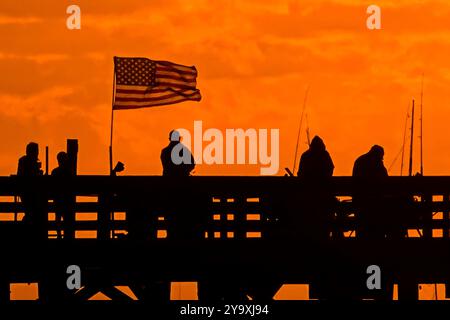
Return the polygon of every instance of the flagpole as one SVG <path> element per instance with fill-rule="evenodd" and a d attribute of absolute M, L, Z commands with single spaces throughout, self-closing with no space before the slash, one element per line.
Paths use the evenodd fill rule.
<path fill-rule="evenodd" d="M 113 77 L 113 81 L 112 100 L 111 119 L 110 128 L 110 136 L 109 155 L 109 160 L 110 174 L 112 173 L 113 167 L 113 147 L 112 149 L 113 143 L 113 134 L 114 114 L 114 106 L 115 88 L 116 84 L 115 77 L 115 68 L 114 66 Z"/>

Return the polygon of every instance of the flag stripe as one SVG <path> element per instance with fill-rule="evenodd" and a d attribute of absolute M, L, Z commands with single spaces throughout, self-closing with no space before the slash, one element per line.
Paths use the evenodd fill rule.
<path fill-rule="evenodd" d="M 123 93 L 121 92 L 116 94 L 116 100 L 119 98 L 132 98 L 144 100 L 144 99 L 156 97 L 161 97 L 168 94 L 173 94 L 175 93 L 179 95 L 189 95 L 194 93 L 198 91 L 199 90 L 186 90 L 174 92 L 173 90 L 165 89 L 166 90 L 162 91 L 156 93 L 152 91 L 151 93 L 145 94 L 144 95 L 140 93 Z"/>
<path fill-rule="evenodd" d="M 173 79 L 177 79 L 185 81 L 192 81 L 196 79 L 196 76 L 183 76 L 178 74 L 174 72 L 162 71 L 157 71 L 156 74 L 158 78 L 164 77 L 165 78 Z"/>
<path fill-rule="evenodd" d="M 167 82 L 160 82 L 159 84 L 158 82 L 158 87 L 169 87 L 181 89 L 187 89 L 187 90 L 191 89 L 195 89 L 196 86 L 194 85 L 185 85 L 173 83 Z"/>
<path fill-rule="evenodd" d="M 157 61 L 157 67 L 161 67 L 160 66 L 171 69 L 175 69 L 184 72 L 196 73 L 197 72 L 195 67 L 194 66 L 190 67 L 177 64 L 165 61 Z"/>
<path fill-rule="evenodd" d="M 160 94 L 156 96 L 134 97 L 129 97 L 117 96 L 115 101 L 118 102 L 139 102 L 152 101 L 156 101 L 170 98 L 180 96 L 184 97 L 187 96 L 191 96 L 197 93 L 198 92 L 184 93 L 182 94 L 178 93 L 174 93 L 169 91 L 164 94 Z"/>
<path fill-rule="evenodd" d="M 115 100 L 116 101 L 143 101 L 153 99 L 159 99 L 163 97 L 165 97 L 169 95 L 174 95 L 174 92 L 173 92 L 166 90 L 164 92 L 158 93 L 153 93 L 144 95 L 140 94 L 117 94 Z"/>
<path fill-rule="evenodd" d="M 164 92 L 168 90 L 169 90 L 167 86 L 150 87 L 142 86 L 135 86 L 117 85 L 116 88 L 116 93 L 120 93 L 141 94 L 155 93 Z M 189 87 L 188 88 L 183 90 L 195 90 L 195 88 Z M 172 91 L 180 91 L 178 90 L 171 90 Z"/>
<path fill-rule="evenodd" d="M 130 90 L 138 92 L 138 91 L 143 93 L 147 91 L 161 90 L 165 90 L 164 89 L 159 87 L 174 87 L 184 89 L 191 89 L 195 88 L 195 86 L 196 82 L 189 82 L 190 85 L 186 85 L 185 86 L 186 82 L 177 81 L 168 79 L 166 79 L 162 82 L 158 82 L 156 87 L 137 86 L 117 85 L 116 84 L 116 89 L 119 90 Z"/>
<path fill-rule="evenodd" d="M 195 87 L 196 85 L 196 80 L 192 81 L 186 81 L 168 78 L 166 77 L 158 77 L 158 79 L 156 83 L 156 87 L 157 87 L 164 84 L 165 85 L 171 84 L 169 85 L 175 84 L 180 85 L 191 86 Z"/>
<path fill-rule="evenodd" d="M 176 103 L 185 101 L 190 100 L 196 101 L 200 101 L 201 97 L 200 93 L 196 93 L 196 94 L 186 97 L 179 96 L 171 98 L 165 99 L 149 102 L 115 102 L 114 107 L 116 109 L 132 109 L 150 107 Z"/>
<path fill-rule="evenodd" d="M 165 88 L 151 89 L 147 88 L 146 90 L 132 90 L 118 89 L 116 90 L 116 94 L 137 94 L 142 95 L 152 93 L 158 93 L 165 92 L 169 89 Z"/>
<path fill-rule="evenodd" d="M 128 90 L 137 91 L 141 92 L 149 90 L 149 87 L 147 86 L 143 86 L 125 85 L 116 85 L 116 90 Z"/>
<path fill-rule="evenodd" d="M 181 70 L 172 68 L 157 66 L 156 69 L 156 71 L 161 72 L 165 71 L 170 72 L 175 72 L 178 74 L 186 75 L 197 76 L 197 72 L 196 70 L 186 71 Z"/>
<path fill-rule="evenodd" d="M 163 81 L 165 82 L 178 83 L 183 84 L 181 83 L 189 84 L 193 84 L 195 87 L 196 82 L 195 78 L 192 80 L 186 80 L 182 78 L 178 77 L 166 76 L 158 76 L 158 80 L 156 82 L 157 84 Z"/>

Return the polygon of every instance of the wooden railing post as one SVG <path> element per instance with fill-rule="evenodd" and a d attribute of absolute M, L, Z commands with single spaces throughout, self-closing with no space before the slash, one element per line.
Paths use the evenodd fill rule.
<path fill-rule="evenodd" d="M 112 196 L 110 193 L 101 193 L 98 198 L 99 205 L 98 218 L 98 222 L 97 239 L 105 240 L 106 239 L 110 239 L 111 221 L 112 198 Z"/>

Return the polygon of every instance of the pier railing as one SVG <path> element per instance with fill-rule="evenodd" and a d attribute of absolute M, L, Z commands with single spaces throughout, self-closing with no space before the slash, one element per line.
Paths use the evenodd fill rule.
<path fill-rule="evenodd" d="M 147 279 L 170 281 L 201 281 L 223 277 L 253 282 L 267 281 L 279 283 L 314 283 L 319 275 L 333 269 L 328 277 L 339 277 L 339 270 L 346 275 L 351 270 L 356 274 L 370 264 L 380 264 L 392 275 L 393 281 L 419 283 L 450 283 L 450 177 L 391 177 L 382 181 L 356 181 L 349 177 L 335 177 L 325 183 L 306 182 L 294 177 L 201 177 L 171 178 L 156 176 L 81 176 L 65 179 L 44 176 L 35 178 L 0 177 L 0 240 L 4 248 L 2 268 L 10 281 L 29 281 L 42 278 L 43 272 L 54 267 L 77 263 L 89 271 L 86 279 L 98 277 L 98 270 L 102 270 L 111 285 L 126 284 Z M 374 239 L 361 237 L 361 212 L 372 206 L 380 211 L 380 225 L 402 230 L 397 236 Z M 58 220 L 59 212 L 63 218 L 72 213 L 76 218 L 70 226 Z M 67 232 L 68 227 L 73 229 L 75 237 L 70 239 Z M 23 201 L 24 195 L 33 195 L 31 201 Z M 23 218 L 35 215 L 31 223 Z M 44 229 L 35 235 L 36 228 Z"/>

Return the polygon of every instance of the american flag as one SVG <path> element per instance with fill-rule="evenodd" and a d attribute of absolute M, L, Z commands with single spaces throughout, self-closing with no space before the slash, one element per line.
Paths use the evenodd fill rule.
<path fill-rule="evenodd" d="M 197 70 L 194 66 L 190 67 L 173 63 L 166 61 L 156 61 L 145 58 L 134 58 L 114 57 L 115 75 L 115 86 L 113 110 L 143 108 L 177 103 L 188 100 L 201 101 L 201 96 L 200 92 L 196 87 Z"/>

